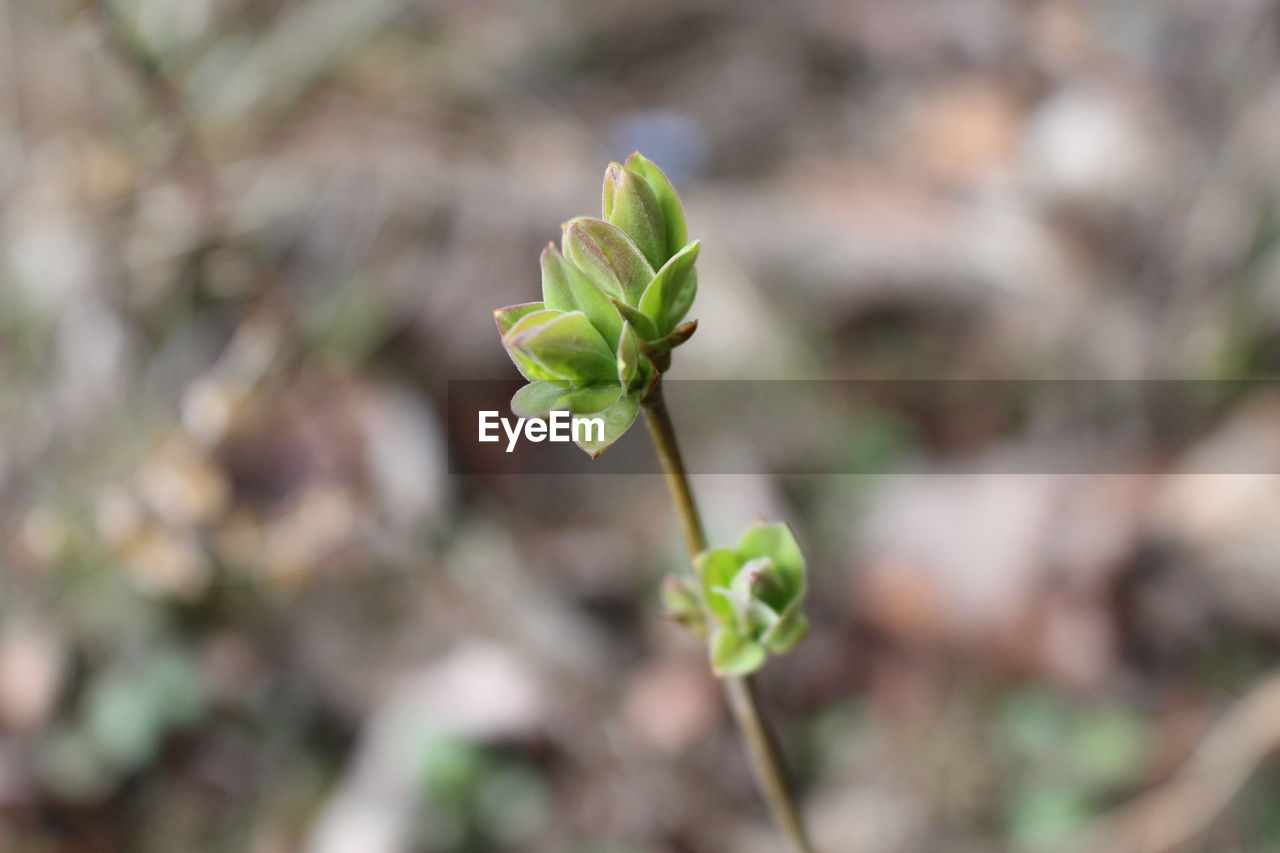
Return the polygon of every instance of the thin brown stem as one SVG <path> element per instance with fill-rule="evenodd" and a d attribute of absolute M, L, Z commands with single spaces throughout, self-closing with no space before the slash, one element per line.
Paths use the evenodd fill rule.
<path fill-rule="evenodd" d="M 788 783 L 784 760 L 779 746 L 763 715 L 756 693 L 754 680 L 751 676 L 723 678 L 726 692 L 738 726 L 747 745 L 758 783 L 769 805 L 776 823 L 798 853 L 814 853 Z"/>
<path fill-rule="evenodd" d="M 796 853 L 814 853 L 789 785 L 780 748 L 763 715 L 751 676 L 732 676 L 722 679 L 732 712 L 749 754 L 757 783 L 769 806 L 775 822 Z M 707 546 L 700 516 L 692 492 L 659 380 L 642 405 L 654 447 L 662 465 L 667 483 L 677 510 L 686 547 L 691 560 Z"/>
<path fill-rule="evenodd" d="M 674 500 L 686 547 L 691 560 L 708 547 L 699 512 L 691 490 L 683 460 L 665 402 L 660 380 L 654 386 L 642 405 L 653 444 L 663 468 L 668 486 Z"/>

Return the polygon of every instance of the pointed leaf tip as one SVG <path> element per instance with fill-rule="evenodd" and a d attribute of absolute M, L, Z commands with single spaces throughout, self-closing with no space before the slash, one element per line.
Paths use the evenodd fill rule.
<path fill-rule="evenodd" d="M 656 269 L 665 263 L 671 252 L 668 241 L 663 209 L 653 187 L 643 176 L 612 163 L 606 171 L 602 193 L 602 213 L 604 220 L 618 227 L 634 242 L 652 268 Z"/>
<path fill-rule="evenodd" d="M 581 439 L 577 440 L 578 446 L 594 459 L 596 458 L 625 434 L 637 417 L 639 410 L 639 395 L 633 392 L 619 397 L 612 405 L 593 415 L 603 421 L 602 433 L 588 433 L 584 431 Z"/>
<path fill-rule="evenodd" d="M 493 310 L 493 315 L 501 335 L 505 335 L 521 319 L 529 314 L 539 311 L 544 310 L 545 306 L 543 302 L 530 302 L 499 308 Z"/>
<path fill-rule="evenodd" d="M 667 257 L 673 255 L 687 243 L 687 228 L 682 205 L 671 182 L 657 165 L 636 151 L 627 160 L 623 166 L 626 170 L 645 179 L 652 189 L 661 209 L 666 239 Z"/>

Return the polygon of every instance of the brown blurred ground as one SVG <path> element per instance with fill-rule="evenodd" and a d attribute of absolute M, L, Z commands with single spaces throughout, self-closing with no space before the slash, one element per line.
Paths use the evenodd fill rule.
<path fill-rule="evenodd" d="M 656 582 L 682 558 L 661 483 L 653 478 L 449 476 L 445 436 L 472 429 L 444 407 L 447 380 L 512 376 L 489 319 L 491 308 L 534 298 L 537 251 L 566 217 L 595 211 L 603 165 L 639 147 L 674 177 L 703 250 L 698 332 L 672 374 L 684 378 L 1234 378 L 1276 375 L 1280 354 L 1280 11 L 1262 0 L 1195 2 L 524 2 L 128 0 L 99 4 L 5 0 L 0 22 L 0 851 L 32 852 L 751 851 L 776 849 L 700 649 L 656 613 Z M 763 448 L 725 437 L 724 452 L 759 461 L 758 474 L 698 478 L 714 539 L 760 514 L 792 522 L 814 570 L 813 637 L 764 674 L 766 698 L 789 742 L 808 812 L 826 852 L 1076 849 L 1103 814 L 1176 774 L 1208 727 L 1277 664 L 1280 633 L 1280 484 L 1275 477 L 1190 475 L 1199 455 L 1247 440 L 1264 471 L 1280 462 L 1280 409 L 1265 393 L 1236 399 L 1210 431 L 1161 446 L 1142 476 L 792 477 L 770 475 Z M 1242 739 L 1247 776 L 1179 850 L 1280 851 L 1280 771 L 1261 736 Z M 842 454 L 909 454 L 972 439 L 958 423 L 913 433 L 891 406 L 843 429 Z M 1019 451 L 986 425 L 983 452 Z"/>

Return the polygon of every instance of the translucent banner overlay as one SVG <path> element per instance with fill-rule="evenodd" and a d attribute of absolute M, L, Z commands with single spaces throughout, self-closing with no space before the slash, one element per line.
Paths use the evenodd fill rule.
<path fill-rule="evenodd" d="M 691 473 L 724 474 L 833 475 L 916 473 L 1138 474 L 1174 468 L 1191 473 L 1280 474 L 1280 380 L 669 380 L 663 390 Z M 550 474 L 660 474 L 641 416 L 622 439 L 594 461 L 571 443 L 533 442 L 522 432 L 509 453 L 509 433 L 492 419 L 507 418 L 509 429 L 518 427 L 509 400 L 523 382 L 500 380 L 455 380 L 448 383 L 449 471 L 457 475 Z M 487 416 L 498 441 L 479 442 L 481 412 L 497 413 Z"/>

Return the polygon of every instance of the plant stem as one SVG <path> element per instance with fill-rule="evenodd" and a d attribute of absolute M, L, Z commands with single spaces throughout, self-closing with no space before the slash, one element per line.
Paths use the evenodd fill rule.
<path fill-rule="evenodd" d="M 775 822 L 796 853 L 814 853 L 788 783 L 781 751 L 762 713 L 751 676 L 730 676 L 722 679 L 732 713 L 748 750 L 757 783 L 769 806 Z M 664 398 L 660 379 L 642 404 L 648 428 L 679 516 L 684 541 L 691 560 L 707 547 L 705 535 Z"/>

